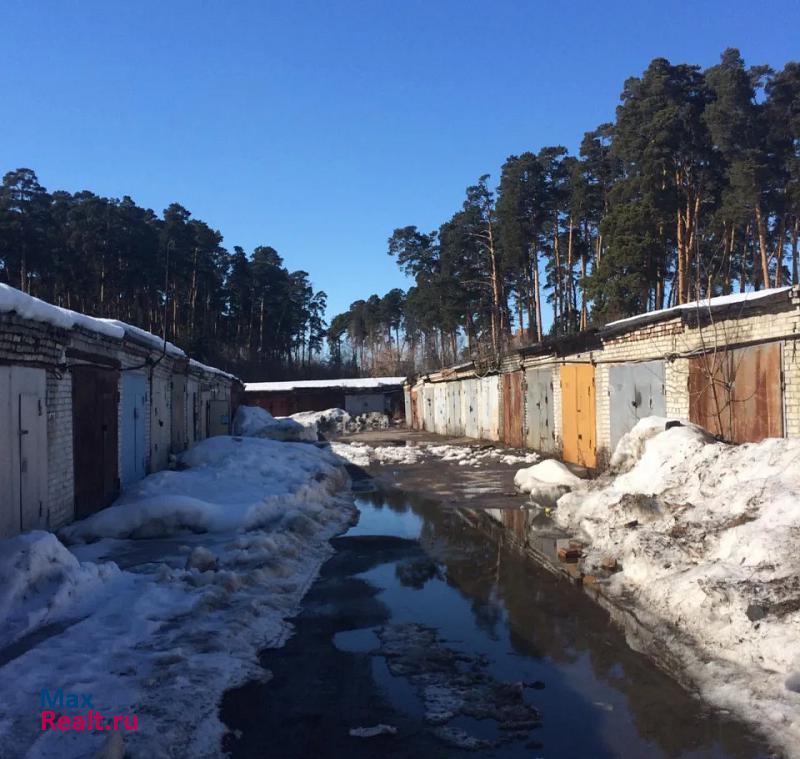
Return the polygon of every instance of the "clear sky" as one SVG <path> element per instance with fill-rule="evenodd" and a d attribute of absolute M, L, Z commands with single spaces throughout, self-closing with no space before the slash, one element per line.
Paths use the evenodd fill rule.
<path fill-rule="evenodd" d="M 0 172 L 22 166 L 33 168 L 47 189 L 88 190 L 115 198 L 125 194 L 159 212 L 174 200 L 223 233 L 226 247 L 270 244 L 280 252 L 290 268 L 308 270 L 315 286 L 329 293 L 329 315 L 345 309 L 355 299 L 407 284 L 386 252 L 386 240 L 394 228 L 414 223 L 426 231 L 435 228 L 462 204 L 464 188 L 486 172 L 496 177 L 506 155 L 555 143 L 576 149 L 584 132 L 611 118 L 625 77 L 639 74 L 654 56 L 711 66 L 726 46 L 740 47 L 747 62 L 779 66 L 800 56 L 800 5 L 799 1 L 668 2 L 481 2 L 433 0 L 223 1 L 3 0 L 0 16 Z"/>

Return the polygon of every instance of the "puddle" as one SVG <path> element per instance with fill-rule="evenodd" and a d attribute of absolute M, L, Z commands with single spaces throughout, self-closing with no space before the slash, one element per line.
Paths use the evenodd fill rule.
<path fill-rule="evenodd" d="M 760 759 L 771 754 L 745 727 L 707 708 L 625 643 L 624 633 L 580 591 L 542 569 L 520 553 L 504 531 L 487 527 L 485 513 L 448 507 L 393 490 L 357 493 L 360 522 L 333 543 L 337 553 L 325 564 L 295 623 L 295 633 L 284 648 L 262 652 L 262 665 L 273 674 L 269 683 L 251 683 L 224 696 L 221 716 L 230 729 L 224 747 L 234 757 L 260 756 L 265 745 L 281 757 L 460 757 L 468 754 L 490 757 L 660 757 L 672 759 Z M 369 739 L 350 737 L 350 728 L 391 724 L 398 733 Z M 547 554 L 555 548 L 555 539 L 545 539 L 540 547 Z"/>

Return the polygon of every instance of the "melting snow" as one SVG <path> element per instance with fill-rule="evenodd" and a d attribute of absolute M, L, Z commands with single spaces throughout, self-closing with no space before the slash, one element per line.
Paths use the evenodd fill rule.
<path fill-rule="evenodd" d="M 0 742 L 5 756 L 80 758 L 94 755 L 103 743 L 104 734 L 39 730 L 39 692 L 44 688 L 92 694 L 94 709 L 105 715 L 138 715 L 139 731 L 124 734 L 126 756 L 153 759 L 172 756 L 218 757 L 224 728 L 218 719 L 218 701 L 224 690 L 250 678 L 266 676 L 256 659 L 260 647 L 281 645 L 290 630 L 288 622 L 322 563 L 332 552 L 328 539 L 351 522 L 354 512 L 342 464 L 329 452 L 310 445 L 251 438 L 214 437 L 199 444 L 182 457 L 183 470 L 155 473 L 134 486 L 113 506 L 65 529 L 60 537 L 73 548 L 70 552 L 53 534 L 37 532 L 0 542 L 0 643 L 8 660 L 0 669 Z"/>

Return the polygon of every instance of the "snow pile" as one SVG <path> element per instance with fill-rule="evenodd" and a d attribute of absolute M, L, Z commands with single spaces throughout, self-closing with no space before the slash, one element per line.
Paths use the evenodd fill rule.
<path fill-rule="evenodd" d="M 367 738 L 375 737 L 381 735 L 397 735 L 397 728 L 391 725 L 381 723 L 374 726 L 368 727 L 363 727 L 351 728 L 349 731 L 350 736 L 356 737 Z"/>
<path fill-rule="evenodd" d="M 21 645 L 0 668 L 0 744 L 9 756 L 57 756 L 70 759 L 95 755 L 106 737 L 102 733 L 41 731 L 32 716 L 39 708 L 38 696 L 43 688 L 91 694 L 95 710 L 106 715 L 138 715 L 139 731 L 125 734 L 125 756 L 158 759 L 171 756 L 218 757 L 224 729 L 218 718 L 219 698 L 226 689 L 265 674 L 257 659 L 260 648 L 282 645 L 291 629 L 288 623 L 322 563 L 332 552 L 328 539 L 349 525 L 355 514 L 344 468 L 330 452 L 301 443 L 281 443 L 267 439 L 215 437 L 202 442 L 182 457 L 185 469 L 151 475 L 129 490 L 115 505 L 63 530 L 64 540 L 74 541 L 71 553 L 50 534 L 36 533 L 0 543 L 0 631 L 10 629 Z M 44 637 L 18 638 L 37 628 Z M 57 617 L 61 624 L 42 628 Z"/>
<path fill-rule="evenodd" d="M 605 583 L 607 591 L 636 606 L 637 614 L 669 637 L 669 646 L 691 664 L 688 669 L 710 701 L 760 725 L 795 756 L 800 756 L 800 553 L 800 439 L 769 439 L 757 444 L 734 446 L 716 442 L 701 428 L 686 424 L 665 429 L 666 419 L 642 419 L 615 451 L 615 463 L 626 472 L 605 476 L 583 489 L 560 497 L 554 519 L 588 541 L 584 570 L 592 574 L 606 559 L 616 559 L 622 568 Z"/>
<path fill-rule="evenodd" d="M 128 488 L 116 504 L 62 530 L 60 535 L 69 542 L 87 542 L 101 538 L 150 538 L 169 536 L 185 529 L 197 533 L 252 529 L 286 519 L 287 508 L 301 505 L 305 510 L 327 500 L 330 493 L 346 487 L 346 476 L 330 455 L 312 446 L 255 438 L 236 438 L 217 436 L 203 441 L 180 456 L 179 460 L 188 470 L 158 472 Z"/>
<path fill-rule="evenodd" d="M 495 448 L 491 446 L 445 445 L 425 445 L 426 449 L 429 454 L 443 460 L 457 462 L 461 466 L 477 466 L 495 460 L 507 465 L 532 464 L 540 460 L 538 454 L 531 452 L 522 454 L 510 453 L 506 450 Z"/>
<path fill-rule="evenodd" d="M 233 422 L 233 431 L 235 435 L 253 437 L 266 438 L 279 441 L 308 441 L 312 442 L 318 439 L 316 427 L 302 424 L 291 418 L 275 418 L 266 410 L 257 406 L 243 406 L 238 406 Z"/>
<path fill-rule="evenodd" d="M 424 451 L 412 445 L 400 446 L 393 446 L 389 445 L 373 447 L 363 443 L 350 443 L 332 442 L 331 449 L 334 454 L 350 463 L 363 468 L 369 467 L 373 463 L 384 464 L 415 464 L 424 458 Z"/>
<path fill-rule="evenodd" d="M 581 486 L 584 482 L 571 472 L 562 462 L 552 459 L 548 459 L 527 468 L 519 470 L 514 477 L 515 487 L 521 492 L 530 494 L 531 501 L 541 506 L 553 507 L 561 496 L 570 491 Z"/>
<path fill-rule="evenodd" d="M 345 410 L 338 408 L 331 408 L 323 411 L 314 411 L 302 412 L 291 415 L 289 418 L 305 427 L 310 428 L 316 433 L 318 437 L 327 433 L 336 433 L 340 434 L 346 432 L 351 422 L 351 417 Z"/>
<path fill-rule="evenodd" d="M 459 445 L 437 445 L 421 443 L 417 444 L 407 441 L 405 446 L 387 445 L 371 446 L 361 442 L 346 443 L 338 442 L 331 443 L 331 450 L 338 456 L 357 466 L 366 467 L 373 463 L 384 464 L 415 464 L 427 458 L 433 458 L 456 463 L 460 466 L 477 466 L 495 461 L 508 465 L 529 464 L 539 461 L 539 457 L 536 453 L 513 454 L 503 450 L 490 447 Z"/>
<path fill-rule="evenodd" d="M 52 533 L 34 531 L 0 542 L 0 621 L 0 649 L 41 626 L 57 622 L 70 615 L 77 615 L 90 597 L 98 595 L 119 571 L 115 563 L 94 564 L 90 562 L 82 563 L 62 545 Z"/>
<path fill-rule="evenodd" d="M 405 383 L 406 377 L 381 377 L 377 378 L 359 378 L 316 380 L 305 380 L 245 383 L 245 392 L 285 392 L 300 389 L 335 389 L 339 388 L 346 389 L 369 389 L 374 390 L 382 388 L 398 389 Z"/>
<path fill-rule="evenodd" d="M 390 418 L 385 412 L 369 411 L 351 418 L 350 424 L 348 426 L 348 430 L 352 432 L 357 432 L 370 429 L 388 429 L 390 425 Z"/>

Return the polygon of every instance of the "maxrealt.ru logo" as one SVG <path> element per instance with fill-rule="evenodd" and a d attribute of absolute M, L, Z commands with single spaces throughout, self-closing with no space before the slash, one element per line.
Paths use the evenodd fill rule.
<path fill-rule="evenodd" d="M 93 696 L 87 693 L 67 692 L 60 688 L 53 691 L 44 689 L 40 692 L 41 730 L 80 731 L 113 731 L 120 730 L 133 731 L 138 730 L 138 715 L 119 715 L 105 716 L 94 709 Z M 63 714 L 64 709 L 72 712 L 87 710 L 79 714 Z"/>

